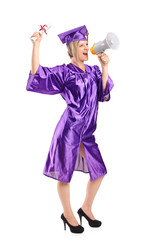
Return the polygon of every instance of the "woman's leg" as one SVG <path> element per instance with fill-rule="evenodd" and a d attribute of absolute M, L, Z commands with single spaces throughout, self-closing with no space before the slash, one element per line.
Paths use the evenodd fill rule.
<path fill-rule="evenodd" d="M 94 220 L 95 219 L 93 215 L 92 210 L 91 211 L 92 207 L 93 201 L 98 190 L 101 184 L 102 180 L 104 176 L 100 177 L 96 179 L 91 182 L 90 183 L 90 178 L 87 185 L 86 196 L 83 204 L 81 208 L 83 209 L 81 210 L 85 210 L 84 211 L 90 218 Z M 84 157 L 82 158 L 86 159 L 85 156 L 82 142 L 81 141 L 79 152 L 80 150 L 80 154 Z"/>
<path fill-rule="evenodd" d="M 82 208 L 82 209 L 91 219 L 95 220 L 94 216 L 92 212 L 92 207 L 93 201 L 98 190 L 101 184 L 102 180 L 104 176 L 100 177 L 96 179 L 91 182 L 90 183 L 90 178 L 87 185 L 86 196 L 83 204 L 81 208 Z"/>
<path fill-rule="evenodd" d="M 70 224 L 75 226 L 79 225 L 79 224 L 74 215 L 71 207 L 70 200 L 70 183 L 58 181 L 57 185 L 57 189 L 63 208 L 63 213 L 65 217 L 68 221 Z"/>

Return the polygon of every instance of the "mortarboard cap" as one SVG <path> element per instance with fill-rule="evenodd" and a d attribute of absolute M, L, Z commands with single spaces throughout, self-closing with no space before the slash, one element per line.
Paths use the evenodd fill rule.
<path fill-rule="evenodd" d="M 60 34 L 58 34 L 58 36 L 62 42 L 62 43 L 66 43 L 67 47 L 68 45 L 71 41 L 86 40 L 88 40 L 88 31 L 85 25 L 78 27 Z M 84 37 L 87 35 L 87 38 Z"/>

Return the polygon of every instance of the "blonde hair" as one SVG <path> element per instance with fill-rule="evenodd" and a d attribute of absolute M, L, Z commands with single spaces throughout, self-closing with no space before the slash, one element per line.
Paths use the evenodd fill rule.
<path fill-rule="evenodd" d="M 77 49 L 79 41 L 71 41 L 68 46 L 68 54 L 70 58 L 75 57 L 76 61 L 77 59 Z"/>

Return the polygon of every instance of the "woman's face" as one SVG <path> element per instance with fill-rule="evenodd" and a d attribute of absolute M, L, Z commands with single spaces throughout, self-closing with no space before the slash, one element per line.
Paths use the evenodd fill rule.
<path fill-rule="evenodd" d="M 88 42 L 87 40 L 83 41 L 79 41 L 77 49 L 77 56 L 78 60 L 83 61 L 87 61 L 88 59 L 88 53 L 89 49 Z"/>

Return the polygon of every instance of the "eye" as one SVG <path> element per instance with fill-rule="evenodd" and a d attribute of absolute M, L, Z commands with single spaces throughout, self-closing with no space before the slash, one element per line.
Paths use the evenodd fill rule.
<path fill-rule="evenodd" d="M 86 43 L 87 46 L 90 44 Z M 80 47 L 84 45 L 82 44 L 81 44 Z"/>

